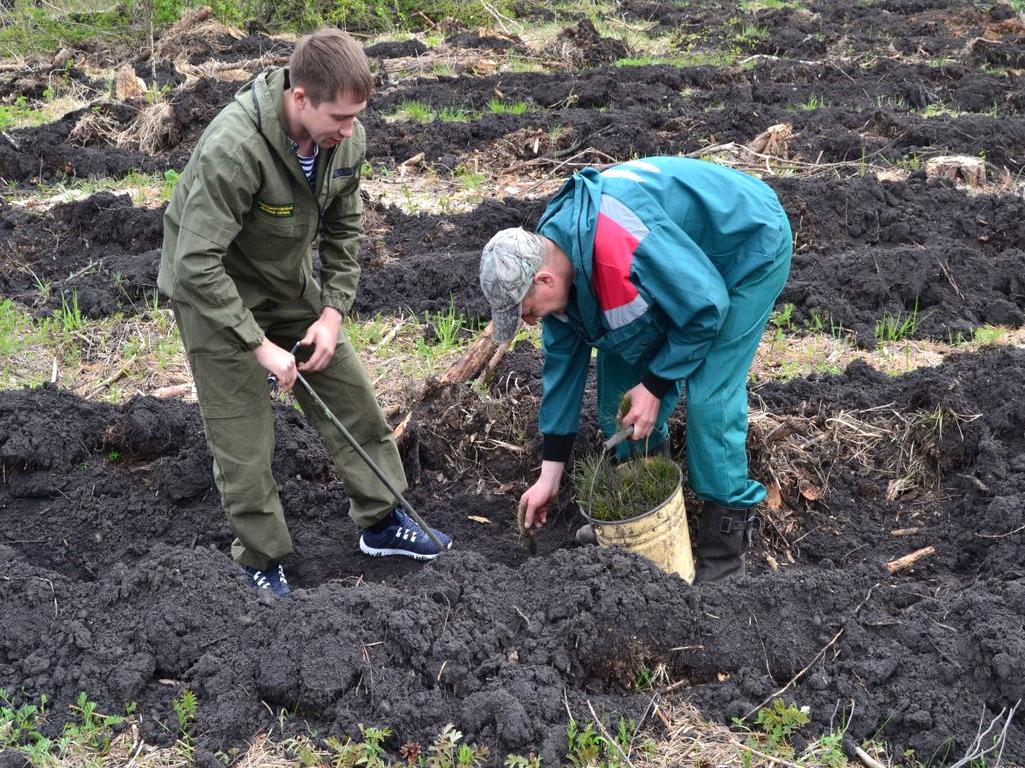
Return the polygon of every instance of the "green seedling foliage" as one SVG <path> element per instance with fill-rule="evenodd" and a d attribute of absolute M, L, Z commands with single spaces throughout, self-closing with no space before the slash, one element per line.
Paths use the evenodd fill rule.
<path fill-rule="evenodd" d="M 782 698 L 777 698 L 769 705 L 759 710 L 755 717 L 755 725 L 764 732 L 775 747 L 788 743 L 791 736 L 808 723 L 810 719 L 806 708 L 800 708 L 793 704 L 786 704 Z"/>
<path fill-rule="evenodd" d="M 385 755 L 384 742 L 390 737 L 392 732 L 390 728 L 377 728 L 360 724 L 360 730 L 363 741 L 355 741 L 351 738 L 347 738 L 344 742 L 334 736 L 325 738 L 325 744 L 334 754 L 331 761 L 332 768 L 387 768 L 388 762 Z"/>
<path fill-rule="evenodd" d="M 775 328 L 774 339 L 780 342 L 784 337 L 785 333 L 793 331 L 795 328 L 793 321 L 793 313 L 795 308 L 793 304 L 788 302 L 784 304 L 780 310 L 773 311 L 770 316 L 769 323 Z"/>
<path fill-rule="evenodd" d="M 679 470 L 671 460 L 662 456 L 654 456 L 630 460 L 617 465 L 598 454 L 578 460 L 573 469 L 573 480 L 578 502 L 592 519 L 603 521 L 627 520 L 644 514 L 663 503 L 671 496 L 679 482 Z"/>
<path fill-rule="evenodd" d="M 503 768 L 541 768 L 541 758 L 533 753 L 529 753 L 527 756 L 512 754 L 507 755 L 503 763 Z"/>

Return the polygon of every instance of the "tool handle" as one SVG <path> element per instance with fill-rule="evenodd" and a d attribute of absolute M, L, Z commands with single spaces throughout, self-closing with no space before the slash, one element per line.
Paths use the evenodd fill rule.
<path fill-rule="evenodd" d="M 268 374 L 267 379 L 267 384 L 272 392 L 277 392 L 278 378 L 273 374 Z M 301 342 L 296 342 L 289 353 L 294 356 L 301 345 Z"/>
<path fill-rule="evenodd" d="M 603 443 L 603 450 L 608 451 L 623 442 L 633 434 L 634 429 L 633 424 L 618 431 Z"/>

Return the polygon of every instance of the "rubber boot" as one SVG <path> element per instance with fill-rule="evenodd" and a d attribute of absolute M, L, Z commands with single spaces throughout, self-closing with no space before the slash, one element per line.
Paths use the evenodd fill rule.
<path fill-rule="evenodd" d="M 597 545 L 598 543 L 597 537 L 593 527 L 591 524 L 585 524 L 577 529 L 575 537 L 578 545 Z"/>
<path fill-rule="evenodd" d="M 745 554 L 753 533 L 760 521 L 751 509 L 731 508 L 706 500 L 703 506 L 694 548 L 696 572 L 695 583 L 719 582 L 729 577 L 745 574 Z"/>

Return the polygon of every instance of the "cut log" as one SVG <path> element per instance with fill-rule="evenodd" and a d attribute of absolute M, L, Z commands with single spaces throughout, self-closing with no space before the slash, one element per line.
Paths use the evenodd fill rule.
<path fill-rule="evenodd" d="M 925 173 L 930 177 L 939 176 L 955 182 L 965 183 L 970 187 L 980 187 L 986 183 L 986 163 L 982 158 L 962 155 L 938 156 L 925 161 Z"/>
<path fill-rule="evenodd" d="M 492 338 L 492 326 L 490 322 L 477 339 L 466 351 L 441 377 L 440 383 L 444 385 L 465 382 L 475 378 L 489 363 L 500 346 Z"/>

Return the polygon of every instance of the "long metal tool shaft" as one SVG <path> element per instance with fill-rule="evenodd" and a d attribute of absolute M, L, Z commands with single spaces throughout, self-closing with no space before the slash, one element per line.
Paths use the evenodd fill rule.
<path fill-rule="evenodd" d="M 447 550 L 433 530 L 413 508 L 360 445 L 352 435 L 330 410 L 302 375 L 297 373 L 297 379 L 302 385 L 321 409 L 323 413 L 340 431 L 351 446 L 393 495 L 396 500 L 426 533 L 431 540 L 438 548 L 440 553 Z"/>

